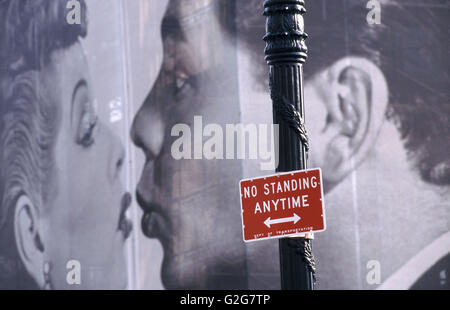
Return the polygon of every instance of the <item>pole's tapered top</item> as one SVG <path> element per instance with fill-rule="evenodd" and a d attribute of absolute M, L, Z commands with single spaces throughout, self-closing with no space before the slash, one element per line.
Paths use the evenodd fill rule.
<path fill-rule="evenodd" d="M 264 0 L 264 14 L 267 18 L 266 25 L 266 34 L 263 39 L 266 43 L 265 56 L 266 61 L 270 65 L 278 63 L 305 63 L 307 56 L 307 48 L 305 41 L 308 36 L 304 31 L 304 23 L 303 16 L 306 12 L 304 5 L 304 0 Z"/>

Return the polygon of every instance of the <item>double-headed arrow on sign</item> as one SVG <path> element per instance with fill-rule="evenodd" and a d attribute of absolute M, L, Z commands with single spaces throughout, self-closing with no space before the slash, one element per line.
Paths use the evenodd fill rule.
<path fill-rule="evenodd" d="M 271 218 L 270 217 L 265 220 L 264 223 L 269 229 L 272 224 L 277 224 L 281 223 L 292 222 L 295 224 L 301 219 L 301 217 L 294 213 L 293 217 L 282 218 L 278 219 L 271 220 Z"/>

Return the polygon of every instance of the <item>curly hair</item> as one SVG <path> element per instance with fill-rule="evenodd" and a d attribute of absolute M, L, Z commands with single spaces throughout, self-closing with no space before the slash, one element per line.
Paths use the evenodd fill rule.
<path fill-rule="evenodd" d="M 33 288 L 33 284 L 24 270 L 17 252 L 14 236 L 13 220 L 14 212 L 13 208 L 20 195 L 27 194 L 40 211 L 51 198 L 54 187 L 54 146 L 59 124 L 59 108 L 50 102 L 41 94 L 39 71 L 50 63 L 52 52 L 70 47 L 87 34 L 86 6 L 84 1 L 80 0 L 82 23 L 71 25 L 66 21 L 68 0 L 0 0 L 0 82 L 0 288 Z"/>
<path fill-rule="evenodd" d="M 447 49 L 437 47 L 448 41 L 448 34 L 445 30 L 448 25 L 450 7 L 436 6 L 435 1 L 425 0 L 400 1 L 396 0 L 381 0 L 381 25 L 368 25 L 366 18 L 369 11 L 366 7 L 367 1 L 355 0 L 341 0 L 325 1 L 314 0 L 306 2 L 305 28 L 309 36 L 307 41 L 309 55 L 305 68 L 305 77 L 311 76 L 343 57 L 352 55 L 366 57 L 376 64 L 384 73 L 390 88 L 389 108 L 386 117 L 395 123 L 402 137 L 405 147 L 423 179 L 433 184 L 450 185 L 450 87 L 450 72 Z M 268 68 L 264 60 L 264 43 L 262 39 L 265 33 L 265 19 L 262 15 L 263 7 L 263 0 L 235 0 L 234 26 L 221 17 L 222 24 L 229 34 L 237 34 L 238 40 L 245 46 L 255 61 L 254 72 L 260 82 L 259 86 L 268 89 Z M 228 0 L 220 0 L 225 7 L 230 5 Z"/>

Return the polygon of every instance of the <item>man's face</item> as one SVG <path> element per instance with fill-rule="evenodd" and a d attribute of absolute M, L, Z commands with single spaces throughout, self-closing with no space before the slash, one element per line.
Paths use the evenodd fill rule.
<path fill-rule="evenodd" d="M 241 164 L 236 160 L 174 159 L 171 153 L 172 144 L 180 137 L 170 135 L 175 124 L 185 124 L 190 127 L 192 144 L 194 135 L 203 133 L 194 131 L 194 116 L 202 116 L 203 126 L 212 123 L 236 123 L 239 118 L 237 84 L 228 82 L 235 73 L 229 64 L 236 59 L 227 55 L 228 46 L 224 45 L 215 22 L 211 6 L 203 4 L 204 9 L 180 5 L 179 15 L 171 16 L 181 24 L 179 28 L 168 22 L 168 29 L 163 29 L 163 33 L 170 33 L 163 39 L 164 57 L 160 74 L 153 88 L 138 112 L 133 123 L 132 134 L 135 144 L 143 150 L 146 156 L 146 161 L 137 190 L 137 199 L 143 210 L 142 228 L 148 237 L 159 239 L 164 249 L 164 257 L 162 267 L 162 280 L 166 288 L 244 288 L 246 283 L 245 250 L 242 240 L 239 202 L 236 193 L 237 180 L 241 174 Z M 195 19 L 190 20 L 189 16 L 195 11 L 199 12 Z M 200 1 L 191 3 L 200 6 Z"/>
<path fill-rule="evenodd" d="M 169 134 L 175 124 L 186 123 L 193 129 L 193 116 L 202 115 L 204 124 L 242 121 L 248 111 L 241 111 L 244 116 L 238 114 L 233 103 L 243 98 L 251 98 L 248 103 L 242 104 L 241 109 L 247 109 L 251 105 L 252 121 L 272 119 L 269 91 L 246 88 L 240 99 L 229 95 L 238 92 L 228 78 L 234 76 L 227 65 L 233 60 L 224 60 L 227 48 L 211 38 L 220 36 L 220 31 L 215 30 L 215 24 L 206 22 L 197 29 L 187 22 L 181 26 L 186 36 L 183 40 L 175 35 L 165 37 L 165 59 L 159 79 L 135 119 L 133 130 L 135 143 L 144 150 L 147 160 L 138 189 L 138 199 L 146 213 L 142 225 L 148 236 L 158 238 L 164 245 L 163 280 L 167 288 L 225 287 L 230 282 L 222 280 L 227 276 L 235 288 L 245 283 L 244 247 L 241 241 L 241 232 L 236 196 L 236 176 L 241 176 L 240 164 L 232 161 L 182 160 L 176 161 L 171 157 L 170 150 L 175 138 Z M 411 235 L 411 227 L 418 227 L 419 219 L 429 217 L 428 210 L 423 205 L 433 205 L 430 198 L 425 204 L 414 201 L 418 195 L 410 195 L 412 185 L 420 184 L 408 165 L 398 132 L 392 124 L 384 124 L 378 138 L 380 157 L 373 156 L 364 159 L 359 171 L 348 178 L 348 173 L 355 170 L 357 162 L 351 152 L 336 156 L 345 149 L 364 150 L 354 146 L 367 141 L 371 147 L 385 117 L 376 117 L 384 114 L 386 101 L 374 99 L 381 94 L 387 95 L 385 88 L 374 75 L 378 70 L 364 70 L 371 67 L 354 66 L 348 70 L 333 70 L 346 78 L 337 80 L 338 75 L 329 75 L 331 66 L 313 76 L 305 76 L 306 125 L 311 138 L 310 167 L 322 167 L 327 191 L 339 183 L 340 189 L 329 193 L 327 215 L 330 224 L 326 233 L 317 240 L 315 253 L 322 258 L 321 272 L 324 287 L 355 287 L 355 273 L 346 268 L 335 268 L 352 262 L 350 266 L 364 266 L 370 259 L 380 259 L 388 274 L 416 250 L 413 244 L 404 241 L 405 230 Z M 268 253 L 276 244 L 261 244 L 255 260 L 247 262 L 249 269 L 264 266 L 265 276 L 276 268 Z M 247 85 L 261 83 L 260 79 L 242 63 L 252 64 L 249 53 L 239 51 L 239 83 Z M 360 141 L 361 135 L 351 135 L 356 123 L 368 139 Z M 349 90 L 338 94 L 335 81 L 341 81 Z M 405 222 L 404 209 L 394 206 L 407 206 L 409 214 L 419 214 L 414 218 L 408 215 L 409 222 Z M 353 114 L 342 103 L 348 99 L 358 113 Z M 364 117 L 362 108 L 373 106 L 380 103 Z M 366 73 L 372 83 L 358 83 L 366 80 L 352 77 L 364 77 Z M 192 19 L 205 21 L 204 17 L 192 13 Z M 381 203 L 379 192 L 392 203 Z M 393 257 L 388 254 L 393 251 L 406 254 Z M 418 235 L 429 235 L 428 227 L 426 232 L 415 230 Z M 366 90 L 367 85 L 383 87 Z M 343 171 L 335 172 L 342 162 Z M 375 97 L 363 97 L 372 93 Z"/>
<path fill-rule="evenodd" d="M 192 145 L 194 141 L 194 116 L 203 116 L 203 126 L 216 122 L 225 129 L 225 124 L 245 122 L 239 103 L 238 72 L 231 68 L 236 68 L 235 49 L 223 35 L 224 30 L 219 27 L 211 10 L 179 5 L 179 10 L 166 16 L 167 28 L 162 31 L 169 34 L 163 38 L 164 56 L 159 77 L 137 114 L 133 123 L 132 134 L 135 144 L 145 152 L 146 160 L 137 189 L 137 199 L 144 212 L 141 226 L 148 237 L 160 239 L 164 250 L 162 269 L 162 279 L 166 288 L 245 288 L 247 283 L 246 264 L 246 250 L 243 242 L 236 181 L 242 178 L 242 162 L 237 160 L 174 159 L 171 153 L 172 144 L 180 137 L 170 135 L 175 124 L 187 124 L 190 128 Z M 319 138 L 323 133 L 327 108 L 315 87 L 317 83 L 312 80 L 306 82 L 308 132 L 316 138 L 318 148 L 321 144 Z M 257 123 L 271 123 L 272 114 L 269 91 L 258 87 L 250 87 L 243 96 L 255 98 L 247 106 L 253 106 L 254 118 L 246 121 Z M 251 73 L 240 70 L 241 80 L 251 80 L 254 85 L 262 83 Z M 315 167 L 320 166 L 324 159 L 309 156 Z M 270 259 L 261 264 L 271 266 L 277 263 Z M 195 16 L 194 22 L 189 20 L 189 16 Z M 243 53 L 240 61 L 247 56 Z"/>

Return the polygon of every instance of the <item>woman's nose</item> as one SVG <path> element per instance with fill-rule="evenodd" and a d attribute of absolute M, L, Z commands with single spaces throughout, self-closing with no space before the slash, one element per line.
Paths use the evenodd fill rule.
<path fill-rule="evenodd" d="M 124 165 L 125 155 L 126 157 L 126 152 L 123 144 L 119 138 L 115 135 L 111 133 L 112 134 L 111 141 L 112 146 L 110 148 L 110 154 L 111 158 L 109 162 L 110 167 L 109 168 L 111 180 L 113 181 L 120 177 L 121 172 Z"/>
<path fill-rule="evenodd" d="M 148 160 L 151 160 L 157 157 L 160 153 L 163 146 L 165 126 L 160 112 L 146 100 L 135 117 L 131 131 L 131 136 L 135 145 L 141 148 L 144 152 Z"/>

